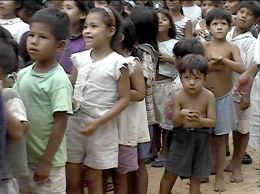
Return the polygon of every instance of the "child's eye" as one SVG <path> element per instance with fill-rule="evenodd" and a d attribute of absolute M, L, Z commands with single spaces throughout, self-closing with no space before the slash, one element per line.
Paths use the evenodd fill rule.
<path fill-rule="evenodd" d="M 41 35 L 40 38 L 45 39 L 47 39 L 47 37 L 43 35 Z"/>
<path fill-rule="evenodd" d="M 34 34 L 33 33 L 29 33 L 28 37 L 29 36 L 30 37 L 34 37 Z"/>

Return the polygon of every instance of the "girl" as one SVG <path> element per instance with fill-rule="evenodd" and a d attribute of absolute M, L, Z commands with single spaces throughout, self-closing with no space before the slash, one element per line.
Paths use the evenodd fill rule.
<path fill-rule="evenodd" d="M 72 55 L 72 61 L 78 72 L 74 90 L 74 96 L 78 102 L 79 108 L 72 117 L 68 120 L 67 138 L 68 160 L 67 168 L 68 190 L 68 194 L 79 194 L 83 193 L 81 184 L 82 182 L 82 170 L 81 165 L 84 164 L 87 169 L 88 186 L 89 194 L 103 194 L 102 181 L 102 171 L 106 169 L 116 168 L 118 165 L 118 129 L 116 123 L 116 118 L 119 114 L 128 104 L 130 96 L 129 87 L 130 89 L 128 68 L 125 65 L 125 58 L 114 51 L 114 44 L 117 40 L 120 33 L 120 16 L 114 9 L 107 8 L 94 8 L 90 10 L 86 18 L 83 32 L 83 36 L 89 50 L 78 53 Z"/>
<path fill-rule="evenodd" d="M 19 17 L 16 17 L 17 11 L 21 6 L 21 1 L 17 0 L 3 0 L 5 1 L 0 1 L 0 8 L 1 6 L 0 15 L 0 25 L 2 26 L 10 32 L 15 40 L 19 43 L 22 36 L 25 32 L 29 31 L 29 26 L 28 24 L 23 22 Z"/>
<path fill-rule="evenodd" d="M 168 134 L 167 130 L 171 130 L 173 126 L 172 127 L 171 121 L 165 118 L 164 111 L 165 103 L 167 99 L 172 87 L 175 83 L 174 84 L 174 79 L 178 76 L 178 72 L 174 65 L 174 60 L 172 52 L 172 49 L 177 41 L 178 40 L 174 39 L 176 35 L 175 26 L 173 22 L 172 18 L 168 10 L 164 9 L 157 9 L 157 13 L 159 24 L 158 34 L 157 39 L 159 43 L 159 49 L 160 53 L 159 60 L 159 66 L 156 77 L 156 81 L 154 81 L 153 90 L 153 95 L 155 111 L 156 119 L 158 125 L 158 129 L 156 131 L 157 137 L 161 137 L 161 129 L 165 129 L 162 133 L 162 149 L 159 155 L 152 164 L 152 166 L 157 167 L 163 167 L 166 155 L 166 139 Z"/>
<path fill-rule="evenodd" d="M 147 119 L 145 103 L 144 99 L 145 95 L 145 84 L 142 70 L 142 66 L 139 59 L 132 56 L 142 57 L 137 50 L 133 48 L 135 41 L 135 27 L 130 19 L 126 18 L 122 23 L 123 30 L 121 43 L 119 48 L 119 52 L 129 60 L 130 81 L 131 85 L 130 96 L 131 102 L 128 106 L 120 115 L 118 119 L 119 135 L 119 165 L 116 171 L 114 185 L 115 183 L 115 193 L 122 194 L 127 194 L 131 189 L 130 182 L 126 181 L 130 179 L 130 173 L 138 169 L 137 150 L 137 143 L 150 142 L 150 138 Z"/>
<path fill-rule="evenodd" d="M 60 54 L 59 58 L 59 62 L 63 67 L 65 71 L 67 74 L 71 74 L 72 68 L 73 70 L 73 65 L 70 59 L 71 55 L 78 52 L 85 50 L 85 43 L 82 34 L 84 23 L 87 13 L 90 9 L 86 3 L 86 2 L 82 1 L 68 0 L 64 0 L 62 4 L 62 11 L 68 14 L 70 21 L 70 36 L 67 42 L 67 45 L 64 51 Z"/>
<path fill-rule="evenodd" d="M 176 29 L 176 39 L 178 40 L 185 37 L 191 37 L 192 35 L 192 24 L 191 20 L 183 15 L 182 4 L 180 0 L 166 0 L 166 5 L 169 10 L 174 22 Z"/>
<path fill-rule="evenodd" d="M 158 18 L 155 11 L 147 7 L 138 5 L 133 8 L 129 18 L 135 23 L 137 39 L 136 46 L 142 53 L 142 57 L 141 61 L 146 84 L 145 97 L 147 116 L 150 135 L 151 136 L 153 132 L 153 125 L 156 123 L 154 111 L 154 107 L 152 95 L 152 83 L 155 79 L 155 72 L 158 61 L 159 52 L 158 51 L 158 46 L 156 38 L 158 30 Z M 136 181 L 136 194 L 147 193 L 148 181 L 148 175 L 147 170 L 145 164 L 145 160 L 150 158 L 151 141 L 147 143 L 142 143 L 138 144 L 138 162 L 139 168 L 137 172 Z"/>
<path fill-rule="evenodd" d="M 199 40 L 204 41 L 211 40 L 211 36 L 206 27 L 206 24 L 205 19 L 201 19 L 203 20 L 200 20 L 196 23 L 194 31 L 195 32 L 194 34 Z M 213 9 L 218 7 L 219 3 L 220 3 L 219 0 L 203 0 L 202 3 L 201 7 L 204 18 L 205 17 L 209 11 Z"/>

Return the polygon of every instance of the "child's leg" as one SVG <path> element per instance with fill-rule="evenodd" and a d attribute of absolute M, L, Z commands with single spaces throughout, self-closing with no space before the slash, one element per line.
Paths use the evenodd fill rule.
<path fill-rule="evenodd" d="M 136 194 L 147 194 L 148 186 L 148 174 L 147 169 L 145 165 L 145 160 L 141 159 L 142 160 L 138 160 L 139 169 L 137 170 L 136 175 Z"/>
<path fill-rule="evenodd" d="M 216 166 L 215 187 L 214 190 L 218 192 L 222 192 L 226 190 L 224 184 L 224 176 L 225 160 L 226 148 L 225 143 L 227 134 L 224 135 L 214 136 L 212 137 L 214 150 L 215 150 L 215 155 L 214 159 L 215 159 L 214 163 Z"/>
<path fill-rule="evenodd" d="M 78 164 L 68 163 L 66 165 L 66 171 L 67 189 L 67 194 L 83 194 L 84 192 L 83 184 L 84 176 L 85 173 L 83 169 L 82 168 L 82 164 Z"/>
<path fill-rule="evenodd" d="M 192 178 L 190 180 L 190 185 L 189 194 L 201 194 L 200 191 L 200 180 L 202 179 L 198 179 Z"/>
<path fill-rule="evenodd" d="M 233 163 L 233 166 L 231 180 L 233 182 L 242 182 L 243 180 L 242 174 L 241 171 L 241 164 L 244 157 L 248 142 L 249 138 L 249 133 L 245 134 L 242 134 L 236 131 L 237 141 L 235 145 L 234 143 L 234 154 L 232 159 Z M 236 145 L 236 148 L 235 146 Z"/>
<path fill-rule="evenodd" d="M 176 182 L 178 176 L 172 173 L 167 172 L 165 171 L 162 177 L 160 184 L 160 190 L 159 194 L 171 194 L 171 192 L 172 188 L 175 183 L 175 180 Z"/>
<path fill-rule="evenodd" d="M 99 170 L 87 167 L 87 175 L 88 189 L 88 193 L 91 194 L 103 194 L 102 174 L 102 170 Z"/>
<path fill-rule="evenodd" d="M 115 188 L 114 189 L 114 194 L 127 194 L 128 192 L 128 185 L 127 178 L 128 174 L 123 174 L 116 171 L 114 173 L 114 180 L 113 178 Z"/>

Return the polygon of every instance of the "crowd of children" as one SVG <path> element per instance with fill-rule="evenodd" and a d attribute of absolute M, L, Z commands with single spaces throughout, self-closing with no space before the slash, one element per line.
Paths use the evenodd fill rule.
<path fill-rule="evenodd" d="M 224 184 L 224 171 L 232 172 L 230 182 L 239 183 L 243 181 L 241 165 L 245 160 L 251 163 L 252 159 L 246 152 L 248 143 L 258 151 L 260 146 L 259 73 L 259 38 L 260 2 L 251 0 L 203 0 L 199 1 L 167 0 L 156 1 L 146 0 L 95 1 L 91 0 L 57 0 L 0 0 L 0 193 L 7 194 L 83 194 L 86 186 L 89 194 L 103 194 L 107 192 L 112 178 L 114 194 L 147 194 L 149 177 L 146 166 L 149 162 L 154 167 L 166 167 L 158 189 L 160 194 L 170 194 L 177 178 L 190 179 L 190 194 L 201 194 L 200 189 L 201 182 L 207 182 L 210 175 L 215 173 L 215 182 L 213 190 L 220 193 L 227 189 Z M 229 133 L 233 138 L 233 150 L 232 159 L 227 166 L 225 158 L 229 150 L 228 141 Z"/>

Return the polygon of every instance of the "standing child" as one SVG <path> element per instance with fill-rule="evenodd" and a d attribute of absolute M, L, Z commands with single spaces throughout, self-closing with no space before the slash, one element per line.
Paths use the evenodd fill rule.
<path fill-rule="evenodd" d="M 26 150 L 25 133 L 27 132 L 29 125 L 26 117 L 26 113 L 24 105 L 19 96 L 13 89 L 9 88 L 2 89 L 2 94 L 4 102 L 5 107 L 8 114 L 7 121 L 7 136 L 5 136 L 6 140 L 6 145 L 4 158 L 3 169 L 1 170 L 2 176 L 0 180 L 3 180 L 0 185 L 0 193 L 12 193 L 17 194 L 19 193 L 19 189 L 16 178 L 24 177 L 28 175 L 28 167 L 26 154 Z M 9 84 L 6 84 L 8 75 L 16 65 L 18 61 L 17 50 L 18 52 L 18 45 L 15 40 L 7 38 L 9 36 L 5 36 L 5 32 L 0 31 L 0 57 L 0 81 L 3 86 L 7 86 Z M 16 159 L 19 158 L 19 160 Z"/>
<path fill-rule="evenodd" d="M 25 68 L 20 71 L 16 82 L 14 88 L 19 92 L 27 110 L 28 115 L 28 119 L 30 123 L 30 130 L 27 136 L 27 147 L 30 178 L 28 188 L 33 194 L 54 193 L 60 193 L 65 194 L 66 190 L 65 171 L 65 166 L 67 158 L 65 145 L 64 134 L 67 124 L 67 120 L 68 114 L 72 113 L 71 101 L 72 87 L 68 78 L 62 67 L 57 63 L 56 58 L 57 53 L 64 49 L 69 32 L 69 20 L 66 14 L 61 12 L 56 9 L 44 9 L 37 12 L 32 18 L 30 24 L 30 31 L 27 43 L 28 51 L 30 55 L 36 62 L 32 65 Z"/>
<path fill-rule="evenodd" d="M 216 125 L 212 131 L 212 143 L 213 165 L 213 169 L 216 173 L 215 180 L 215 186 L 214 190 L 218 192 L 222 192 L 226 190 L 224 186 L 224 175 L 226 149 L 225 142 L 227 135 L 236 127 L 236 118 L 233 100 L 231 92 L 232 84 L 232 72 L 242 73 L 245 69 L 242 61 L 238 47 L 226 41 L 226 36 L 231 26 L 232 19 L 231 14 L 222 8 L 215 8 L 208 13 L 206 19 L 206 25 L 213 38 L 212 41 L 205 42 L 204 46 L 205 50 L 205 55 L 209 62 L 209 75 L 205 87 L 213 92 L 216 98 L 217 116 Z"/>
<path fill-rule="evenodd" d="M 236 17 L 236 25 L 232 28 L 230 32 L 227 36 L 227 40 L 232 43 L 238 46 L 243 61 L 246 68 L 251 65 L 253 65 L 254 54 L 256 43 L 256 39 L 250 31 L 250 27 L 254 24 L 256 20 L 260 15 L 260 8 L 258 3 L 253 1 L 242 1 L 238 10 Z M 238 118 L 238 124 L 237 128 L 233 132 L 233 140 L 234 150 L 233 154 L 232 159 L 226 170 L 232 172 L 231 181 L 237 183 L 243 181 L 241 170 L 241 164 L 243 160 L 247 146 L 249 138 L 249 120 L 250 106 L 249 108 L 250 100 L 250 92 L 246 93 L 248 94 L 242 96 L 242 99 L 238 96 L 234 96 L 235 98 L 234 102 L 236 110 L 237 120 Z M 234 74 L 234 81 L 236 81 L 238 77 L 237 74 Z"/>
<path fill-rule="evenodd" d="M 85 50 L 86 46 L 82 35 L 83 28 L 86 16 L 90 8 L 88 7 L 87 6 L 86 2 L 82 1 L 68 0 L 64 0 L 62 4 L 62 9 L 60 10 L 66 13 L 67 13 L 70 20 L 70 34 L 66 47 L 63 52 L 60 53 L 59 57 L 59 61 L 62 66 L 67 74 L 71 74 L 73 67 L 73 65 L 70 59 L 71 55 L 78 52 Z"/>
<path fill-rule="evenodd" d="M 122 35 L 121 46 L 119 46 L 119 52 L 129 60 L 130 84 L 131 88 L 130 93 L 130 102 L 126 109 L 120 114 L 118 118 L 119 140 L 119 157 L 118 168 L 116 169 L 114 186 L 115 184 L 115 193 L 122 194 L 126 194 L 132 192 L 131 181 L 133 177 L 133 173 L 138 169 L 137 144 L 140 143 L 149 142 L 150 140 L 146 110 L 144 98 L 145 96 L 145 85 L 143 73 L 141 64 L 139 58 L 141 58 L 141 53 L 133 47 L 135 43 L 135 27 L 132 21 L 128 18 L 123 20 L 122 25 L 123 30 Z"/>
<path fill-rule="evenodd" d="M 145 80 L 146 85 L 145 94 L 145 99 L 148 123 L 151 139 L 153 134 L 153 126 L 156 122 L 154 110 L 154 105 L 152 95 L 153 91 L 152 90 L 153 82 L 155 78 L 156 67 L 158 63 L 158 58 L 159 56 L 157 40 L 158 26 L 158 18 L 156 12 L 152 9 L 148 7 L 138 5 L 133 8 L 131 13 L 130 18 L 133 22 L 135 24 L 137 37 L 136 47 L 142 52 L 142 57 L 141 61 L 142 63 L 143 73 Z M 150 152 L 151 146 L 151 142 L 138 144 L 138 160 L 139 168 L 136 174 L 136 193 L 139 194 L 147 193 L 148 185 L 148 173 L 145 164 L 145 160 L 151 158 Z"/>
<path fill-rule="evenodd" d="M 29 31 L 29 25 L 21 20 L 20 18 L 16 16 L 17 12 L 17 11 L 21 6 L 21 0 L 4 0 L 0 1 L 1 10 L 0 11 L 0 25 L 7 29 L 12 35 L 15 40 L 19 43 L 22 36 L 25 32 Z"/>
<path fill-rule="evenodd" d="M 97 8 L 91 9 L 86 18 L 83 32 L 83 36 L 90 50 L 77 53 L 72 55 L 72 61 L 78 73 L 75 85 L 74 96 L 80 106 L 73 116 L 69 119 L 67 131 L 68 157 L 67 169 L 68 187 L 67 193 L 72 194 L 82 194 L 82 163 L 87 167 L 87 177 L 88 189 L 90 194 L 103 194 L 102 176 L 103 170 L 115 168 L 118 166 L 118 128 L 116 124 L 116 118 L 124 109 L 128 104 L 130 95 L 129 88 L 129 75 L 128 70 L 125 64 L 125 58 L 114 51 L 114 44 L 120 33 L 120 15 L 111 8 L 106 7 L 104 8 Z"/>
<path fill-rule="evenodd" d="M 190 194 L 200 194 L 200 184 L 201 178 L 207 178 L 210 174 L 210 164 L 209 139 L 209 134 L 210 128 L 214 127 L 216 118 L 215 102 L 215 98 L 212 92 L 204 88 L 204 84 L 207 78 L 208 66 L 207 62 L 202 55 L 189 54 L 182 58 L 180 69 L 180 75 L 183 88 L 174 94 L 174 104 L 172 121 L 173 121 L 174 128 L 171 135 L 168 156 L 165 171 L 161 181 L 160 190 L 160 194 L 169 194 L 178 176 L 182 178 L 190 178 Z"/>
<path fill-rule="evenodd" d="M 174 58 L 172 50 L 177 41 L 175 38 L 176 34 L 175 26 L 172 18 L 168 10 L 164 9 L 158 9 L 156 11 L 158 19 L 158 27 L 159 25 L 157 39 L 159 47 L 160 54 L 159 59 L 159 65 L 156 74 L 156 79 L 153 83 L 153 96 L 155 113 L 157 125 L 157 135 L 161 140 L 161 148 L 158 154 L 156 159 L 152 163 L 152 167 L 164 167 L 164 164 L 166 156 L 167 149 L 166 142 L 167 136 L 169 132 L 172 128 L 172 124 L 171 120 L 167 119 L 164 113 L 165 103 L 171 90 L 175 85 L 174 79 L 178 76 L 178 72 L 174 65 Z"/>
<path fill-rule="evenodd" d="M 187 17 L 183 15 L 182 5 L 182 1 L 180 0 L 166 0 L 165 2 L 167 7 L 169 10 L 174 22 L 176 29 L 176 39 L 179 40 L 185 37 L 192 37 L 192 24 L 191 20 Z"/>

